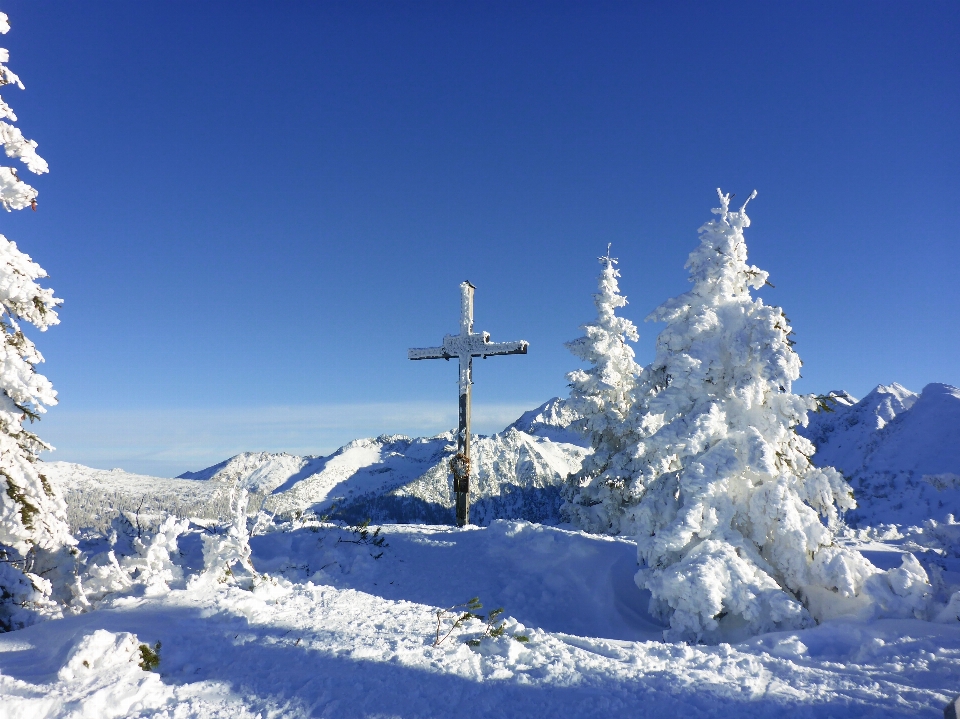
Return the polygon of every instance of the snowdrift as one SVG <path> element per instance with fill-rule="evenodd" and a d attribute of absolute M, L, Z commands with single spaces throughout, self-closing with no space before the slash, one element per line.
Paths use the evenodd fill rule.
<path fill-rule="evenodd" d="M 342 541 L 351 534 L 330 525 L 275 531 L 251 539 L 253 565 L 268 576 L 254 586 L 171 583 L 171 591 L 153 596 L 120 596 L 91 612 L 0 635 L 0 717 L 106 719 L 117 717 L 208 719 L 215 717 L 445 717 L 492 718 L 641 716 L 646 717 L 938 717 L 960 677 L 960 625 L 888 619 L 869 623 L 834 622 L 801 631 L 766 634 L 738 644 L 707 646 L 663 642 L 660 626 L 635 610 L 643 601 L 632 579 L 637 551 L 630 540 L 499 519 L 483 529 L 397 525 L 384 527 L 386 546 L 378 560 L 364 546 Z M 444 642 L 436 645 L 437 612 L 473 596 L 481 596 L 486 611 L 503 605 L 506 634 L 471 648 L 465 641 L 482 635 L 483 621 L 470 620 Z M 179 562 L 196 567 L 201 544 L 195 532 L 182 538 Z M 160 644 L 158 671 L 142 671 L 137 646 Z M 522 644 L 511 637 L 520 632 L 529 639 Z"/>

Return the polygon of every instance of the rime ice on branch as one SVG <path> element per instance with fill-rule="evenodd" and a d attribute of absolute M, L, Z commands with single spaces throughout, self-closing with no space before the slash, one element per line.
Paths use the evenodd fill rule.
<path fill-rule="evenodd" d="M 21 330 L 20 322 L 28 322 L 42 331 L 59 322 L 55 308 L 62 302 L 35 282 L 47 274 L 12 242 L 0 235 L 0 404 L 0 555 L 0 590 L 0 629 L 15 628 L 30 620 L 29 608 L 51 610 L 50 602 L 52 570 L 65 562 L 57 553 L 73 544 L 65 519 L 65 504 L 35 465 L 39 452 L 50 447 L 23 426 L 25 419 L 37 420 L 47 406 L 56 404 L 56 394 L 48 380 L 33 369 L 44 358 Z M 8 104 L 0 99 L 0 141 L 8 157 L 21 160 L 32 173 L 47 173 L 47 163 L 36 154 L 36 143 L 25 139 L 19 129 L 5 121 L 18 119 Z M 6 210 L 36 208 L 37 190 L 20 180 L 14 167 L 0 167 L 0 202 Z M 6 64 L 9 51 L 0 48 L 0 85 L 24 86 Z M 0 12 L 0 33 L 9 31 L 7 16 Z"/>

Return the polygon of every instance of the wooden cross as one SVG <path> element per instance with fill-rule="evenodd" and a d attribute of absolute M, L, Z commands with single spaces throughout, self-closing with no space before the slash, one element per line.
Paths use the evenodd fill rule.
<path fill-rule="evenodd" d="M 470 428 L 472 372 L 472 358 L 527 353 L 528 343 L 524 340 L 509 342 L 492 343 L 488 332 L 473 333 L 473 303 L 475 287 L 467 280 L 461 283 L 461 310 L 460 331 L 459 335 L 445 335 L 441 347 L 413 348 L 408 350 L 408 359 L 413 360 L 459 358 L 459 422 L 457 438 L 457 454 L 450 463 L 456 500 L 456 526 L 469 525 Z"/>

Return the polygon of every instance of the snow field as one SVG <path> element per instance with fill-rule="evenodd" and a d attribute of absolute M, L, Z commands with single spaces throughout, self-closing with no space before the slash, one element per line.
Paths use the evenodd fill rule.
<path fill-rule="evenodd" d="M 960 678 L 960 626 L 891 619 L 872 623 L 830 622 L 811 629 L 763 635 L 739 645 L 697 646 L 651 640 L 662 630 L 651 617 L 617 611 L 618 593 L 632 586 L 631 542 L 520 522 L 497 521 L 487 528 L 393 526 L 383 529 L 387 547 L 379 560 L 368 545 L 347 543 L 356 533 L 326 524 L 255 537 L 251 543 L 256 571 L 270 573 L 248 590 L 226 584 L 191 582 L 156 596 L 119 596 L 95 611 L 0 636 L 0 717 L 375 717 L 450 717 L 607 716 L 616 711 L 651 717 L 734 715 L 820 717 L 939 716 Z M 435 648 L 436 610 L 478 595 L 487 609 L 505 605 L 507 632 L 528 635 L 527 644 L 506 636 L 471 648 L 463 640 L 480 635 L 484 624 L 474 619 Z M 138 644 L 161 642 L 159 674 L 139 669 Z M 201 544 L 194 533 L 180 537 L 185 564 L 196 564 Z"/>

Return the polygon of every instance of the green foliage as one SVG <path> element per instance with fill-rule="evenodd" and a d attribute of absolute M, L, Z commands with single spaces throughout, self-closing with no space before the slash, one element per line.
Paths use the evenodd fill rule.
<path fill-rule="evenodd" d="M 474 618 L 483 620 L 483 616 L 473 613 L 483 606 L 478 597 L 474 597 L 464 603 L 459 604 L 446 609 L 438 609 L 435 614 L 437 618 L 436 637 L 432 647 L 439 647 L 454 631 L 462 626 L 468 620 Z M 451 627 L 441 639 L 441 631 L 442 621 L 454 619 Z"/>
<path fill-rule="evenodd" d="M 816 403 L 816 407 L 815 412 L 819 413 L 824 411 L 830 413 L 836 412 L 832 406 L 838 403 L 837 398 L 832 395 L 816 395 L 814 399 Z"/>
<path fill-rule="evenodd" d="M 4 470 L 0 469 L 0 475 L 6 479 L 7 488 L 6 489 L 7 494 L 19 508 L 22 523 L 26 528 L 30 529 L 34 527 L 34 519 L 39 513 L 39 508 L 29 502 L 24 492 L 15 484 L 10 476 Z"/>
<path fill-rule="evenodd" d="M 506 622 L 498 622 L 505 609 L 501 607 L 493 610 L 485 616 L 475 612 L 484 607 L 477 596 L 464 603 L 455 605 L 447 609 L 438 609 L 435 613 L 437 621 L 435 639 L 433 647 L 439 646 L 456 630 L 460 628 L 470 619 L 476 619 L 485 622 L 484 630 L 480 636 L 466 640 L 467 646 L 478 647 L 485 638 L 498 638 L 506 635 Z M 512 638 L 522 643 L 528 642 L 530 637 L 520 634 L 513 634 Z M 443 621 L 452 621 L 451 625 L 447 632 L 441 637 Z"/>
<path fill-rule="evenodd" d="M 506 629 L 505 622 L 496 623 L 504 611 L 502 607 L 491 611 L 486 617 L 478 616 L 477 618 L 485 621 L 485 627 L 483 632 L 479 637 L 471 639 L 466 642 L 468 646 L 475 647 L 480 646 L 483 640 L 487 638 L 491 638 L 495 639 L 505 635 Z"/>
<path fill-rule="evenodd" d="M 48 479 L 44 474 L 38 473 L 39 478 L 44 491 L 48 497 L 54 497 L 55 495 L 54 491 Z"/>
<path fill-rule="evenodd" d="M 368 518 L 357 525 L 349 525 L 345 528 L 350 531 L 357 539 L 350 540 L 350 539 L 339 538 L 337 543 L 349 543 L 366 545 L 382 550 L 390 546 L 385 541 L 385 537 L 380 535 L 381 527 L 376 527 L 371 535 L 369 526 L 372 519 Z M 382 558 L 384 551 L 375 554 L 371 553 L 374 559 Z"/>
<path fill-rule="evenodd" d="M 300 509 L 295 510 L 290 516 L 293 522 L 294 528 L 306 526 L 315 533 L 320 531 L 320 524 L 330 522 L 338 505 L 332 504 L 326 513 L 319 515 L 312 511 L 307 511 Z"/>
<path fill-rule="evenodd" d="M 141 659 L 138 666 L 145 671 L 153 671 L 158 668 L 160 661 L 159 653 L 161 648 L 161 643 L 158 641 L 153 648 L 146 644 L 140 644 L 139 649 Z"/>
<path fill-rule="evenodd" d="M 324 523 L 330 521 L 334 514 L 337 507 L 337 503 L 333 503 L 329 508 L 327 512 L 321 515 L 317 518 L 319 522 Z"/>

